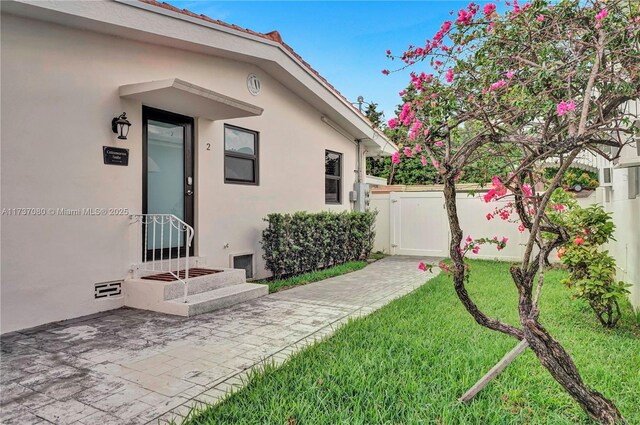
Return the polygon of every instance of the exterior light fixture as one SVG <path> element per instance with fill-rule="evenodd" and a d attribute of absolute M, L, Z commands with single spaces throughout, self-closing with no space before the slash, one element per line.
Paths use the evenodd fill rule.
<path fill-rule="evenodd" d="M 127 140 L 127 137 L 131 123 L 127 120 L 126 113 L 124 112 L 119 116 L 113 118 L 111 123 L 112 125 L 112 131 L 118 135 L 118 139 Z"/>

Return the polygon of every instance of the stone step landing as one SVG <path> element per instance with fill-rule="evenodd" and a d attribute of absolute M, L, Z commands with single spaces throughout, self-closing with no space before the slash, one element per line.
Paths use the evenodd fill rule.
<path fill-rule="evenodd" d="M 182 298 L 175 299 L 167 302 L 174 314 L 182 316 L 193 316 L 229 307 L 236 304 L 260 297 L 264 295 L 268 294 L 268 285 L 248 283 L 243 283 L 224 287 L 214 290 L 200 293 L 188 296 L 185 303 Z"/>
<path fill-rule="evenodd" d="M 185 285 L 180 281 L 165 281 L 163 276 L 158 276 L 156 281 L 153 276 L 148 275 L 143 278 L 132 278 L 124 281 L 124 304 L 129 307 L 182 316 L 191 316 L 208 312 L 223 308 L 268 294 L 268 285 L 252 284 L 246 283 L 245 270 L 221 268 L 212 268 L 216 272 L 188 279 L 186 303 L 184 297 Z"/>

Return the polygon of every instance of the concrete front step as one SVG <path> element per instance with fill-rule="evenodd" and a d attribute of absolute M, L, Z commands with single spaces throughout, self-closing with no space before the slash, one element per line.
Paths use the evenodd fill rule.
<path fill-rule="evenodd" d="M 262 296 L 268 294 L 268 285 L 245 283 L 227 286 L 218 289 L 188 296 L 185 303 L 181 298 L 163 302 L 164 306 L 173 314 L 184 316 L 193 316 L 224 308 Z"/>
<path fill-rule="evenodd" d="M 199 314 L 210 311 L 260 296 L 268 294 L 268 286 L 264 285 L 247 284 L 245 278 L 245 270 L 222 268 L 212 268 L 221 272 L 187 279 L 188 303 L 183 303 L 185 285 L 179 281 L 166 282 L 158 280 L 142 279 L 126 279 L 123 284 L 124 304 L 129 307 L 184 316 Z"/>
<path fill-rule="evenodd" d="M 184 293 L 184 284 L 180 281 L 172 281 L 168 282 L 160 280 L 135 278 L 125 280 L 124 284 L 125 288 L 125 306 L 126 304 L 127 292 L 133 297 L 141 296 L 148 299 L 152 293 L 152 298 L 157 301 L 170 300 L 183 297 Z M 218 268 L 209 268 L 220 272 L 201 276 L 188 278 L 187 295 L 192 295 L 246 282 L 245 274 L 245 270 L 238 269 Z M 162 272 L 156 272 L 157 275 Z"/>

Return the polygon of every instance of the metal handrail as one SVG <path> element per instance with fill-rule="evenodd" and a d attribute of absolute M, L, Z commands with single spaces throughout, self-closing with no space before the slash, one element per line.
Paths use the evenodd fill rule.
<path fill-rule="evenodd" d="M 183 302 L 186 302 L 188 291 L 189 265 L 190 249 L 194 235 L 194 228 L 173 214 L 133 214 L 129 216 L 132 224 L 139 223 L 139 230 L 137 234 L 136 245 L 139 261 L 134 267 L 138 270 L 153 272 L 160 272 L 169 273 L 184 285 Z M 181 258 L 184 258 L 184 278 L 180 277 L 181 268 L 180 263 Z M 179 254 L 184 244 L 184 257 Z M 175 250 L 175 259 L 173 255 Z"/>

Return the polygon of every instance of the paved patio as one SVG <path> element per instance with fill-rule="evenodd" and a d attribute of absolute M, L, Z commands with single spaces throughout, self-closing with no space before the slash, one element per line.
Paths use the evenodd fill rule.
<path fill-rule="evenodd" d="M 193 408 L 219 401 L 227 391 L 240 387 L 249 369 L 266 361 L 281 363 L 297 350 L 333 333 L 338 326 L 350 318 L 365 315 L 424 284 L 430 276 L 418 270 L 416 257 L 387 257 L 359 271 L 270 295 L 226 309 L 190 318 L 185 318 L 125 308 L 4 335 L 1 339 L 1 403 L 0 424 L 128 424 L 163 423 L 174 418 L 178 423 Z"/>

